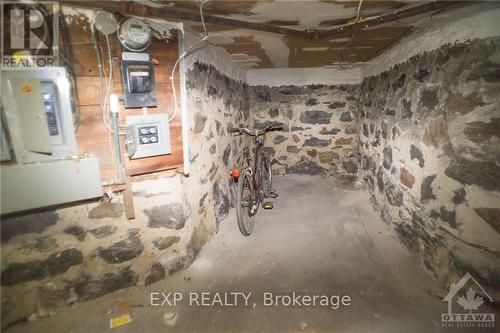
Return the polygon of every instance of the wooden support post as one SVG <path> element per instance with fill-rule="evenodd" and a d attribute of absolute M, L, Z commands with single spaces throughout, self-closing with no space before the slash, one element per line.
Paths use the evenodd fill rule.
<path fill-rule="evenodd" d="M 128 220 L 136 218 L 135 217 L 135 211 L 133 199 L 133 195 L 131 187 L 131 177 L 127 175 L 126 181 L 126 185 L 124 190 L 123 193 L 124 202 L 126 215 Z"/>

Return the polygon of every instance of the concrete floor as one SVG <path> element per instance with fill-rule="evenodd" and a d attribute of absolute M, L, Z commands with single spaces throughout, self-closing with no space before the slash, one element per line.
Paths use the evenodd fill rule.
<path fill-rule="evenodd" d="M 374 212 L 365 192 L 331 178 L 300 176 L 275 177 L 274 186 L 280 195 L 273 210 L 259 210 L 254 234 L 245 238 L 239 233 L 233 209 L 229 218 L 222 223 L 219 233 L 209 241 L 189 268 L 165 280 L 147 287 L 139 287 L 122 290 L 93 301 L 79 303 L 53 317 L 11 326 L 8 332 L 100 332 L 109 330 L 109 319 L 128 312 L 134 321 L 115 330 L 122 332 L 383 332 L 451 332 L 440 325 L 440 316 L 446 309 L 446 303 L 441 300 L 445 293 L 399 242 L 396 235 Z M 335 309 L 319 306 L 263 306 L 263 292 L 271 292 L 275 294 L 350 295 L 351 305 Z M 252 292 L 248 306 L 205 307 L 189 306 L 189 292 L 240 292 Z M 150 306 L 150 291 L 182 293 L 184 299 L 176 306 Z"/>

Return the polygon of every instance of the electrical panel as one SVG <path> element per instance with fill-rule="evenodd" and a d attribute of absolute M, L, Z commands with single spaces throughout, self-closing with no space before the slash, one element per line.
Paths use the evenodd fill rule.
<path fill-rule="evenodd" d="M 154 68 L 151 60 L 149 54 L 143 53 L 123 52 L 121 65 L 125 107 L 126 108 L 153 107 L 157 105 L 156 96 L 156 87 L 154 73 Z"/>
<path fill-rule="evenodd" d="M 127 128 L 126 135 L 126 142 L 128 154 L 130 159 L 134 159 L 162 155 L 171 153 L 171 149 L 169 128 L 168 115 L 166 114 L 153 114 L 151 115 L 127 116 L 126 121 Z"/>
<path fill-rule="evenodd" d="M 8 131 L 15 160 L 19 163 L 26 163 L 61 159 L 78 154 L 74 131 L 70 84 L 65 68 L 51 67 L 25 70 L 7 69 L 2 70 L 2 100 L 6 121 L 4 125 Z"/>

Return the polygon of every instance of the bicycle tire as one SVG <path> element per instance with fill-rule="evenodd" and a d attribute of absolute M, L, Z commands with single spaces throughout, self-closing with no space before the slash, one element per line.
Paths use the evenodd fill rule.
<path fill-rule="evenodd" d="M 251 176 L 248 170 L 244 170 L 240 175 L 238 181 L 236 204 L 236 209 L 238 225 L 240 231 L 244 236 L 248 236 L 252 233 L 254 228 L 255 220 L 254 216 L 250 216 L 249 210 L 254 201 L 251 197 L 252 193 L 252 187 Z"/>
<path fill-rule="evenodd" d="M 272 189 L 272 173 L 271 166 L 268 155 L 263 154 L 261 159 L 261 167 L 260 169 L 262 189 L 265 197 L 269 197 L 271 193 Z"/>

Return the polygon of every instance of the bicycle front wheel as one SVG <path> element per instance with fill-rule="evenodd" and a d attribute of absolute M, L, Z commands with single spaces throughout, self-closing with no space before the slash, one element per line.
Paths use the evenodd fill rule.
<path fill-rule="evenodd" d="M 241 233 L 245 236 L 249 236 L 253 232 L 255 220 L 254 216 L 251 213 L 252 208 L 255 204 L 255 197 L 253 193 L 252 186 L 252 181 L 250 173 L 246 170 L 240 174 L 238 181 L 236 204 L 236 209 L 238 225 Z"/>

